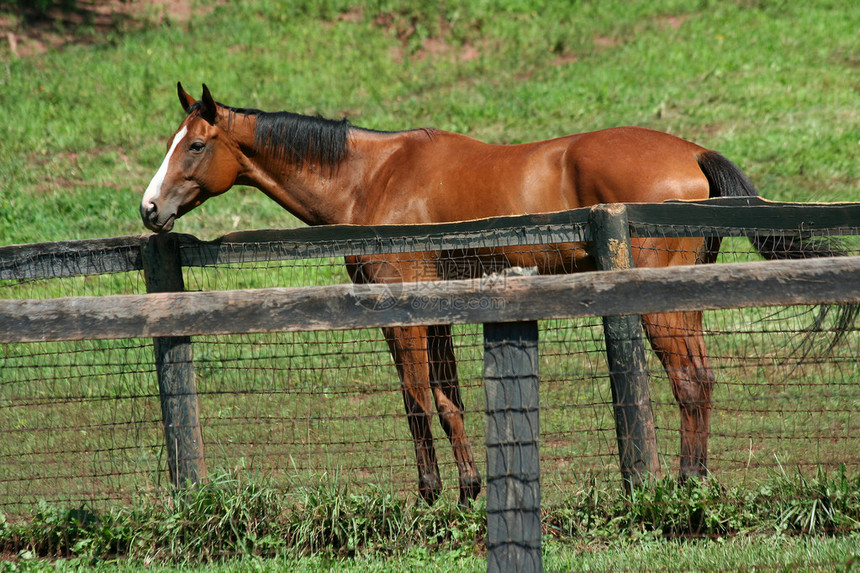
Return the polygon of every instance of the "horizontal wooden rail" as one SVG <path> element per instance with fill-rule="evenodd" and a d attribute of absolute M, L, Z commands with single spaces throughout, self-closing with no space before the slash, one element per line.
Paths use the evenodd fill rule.
<path fill-rule="evenodd" d="M 826 204 L 773 202 L 757 197 L 727 197 L 695 201 L 670 201 L 666 203 L 628 204 L 628 217 L 631 227 L 631 235 L 641 236 L 644 227 L 661 227 L 661 236 L 749 236 L 783 232 L 789 234 L 819 231 L 826 231 L 832 234 L 857 234 L 860 229 L 860 203 L 830 203 Z M 664 226 L 667 232 L 662 232 Z"/>
<path fill-rule="evenodd" d="M 239 231 L 209 242 L 200 241 L 189 235 L 184 235 L 181 253 L 183 266 L 208 266 L 230 263 L 370 255 L 411 252 L 465 251 L 486 248 L 587 241 L 591 239 L 587 224 L 587 209 L 554 214 L 559 216 L 535 215 L 429 225 L 352 226 L 339 225 L 285 229 Z"/>
<path fill-rule="evenodd" d="M 363 255 L 416 251 L 436 251 L 517 245 L 588 241 L 591 235 L 587 225 L 589 207 L 562 212 L 494 218 L 463 222 L 417 225 L 360 226 L 340 225 L 277 230 L 238 231 L 211 241 L 202 241 L 190 235 L 180 235 L 183 266 L 198 266 L 251 261 Z M 860 203 L 827 204 L 778 203 L 756 198 L 718 198 L 704 201 L 654 204 L 631 204 L 627 206 L 632 236 L 650 235 L 657 227 L 661 236 L 738 236 L 825 231 L 835 234 L 860 234 Z M 19 280 L 138 271 L 143 268 L 140 253 L 141 235 L 116 238 L 0 246 L 0 280 Z"/>
<path fill-rule="evenodd" d="M 201 241 L 187 234 L 182 237 L 182 262 L 184 266 L 206 266 L 229 263 L 408 252 L 459 250 L 493 247 L 587 241 L 592 240 L 588 220 L 591 207 L 559 212 L 501 217 L 449 223 L 369 226 L 339 225 L 285 229 L 237 231 L 211 241 Z M 632 236 L 653 236 L 653 227 L 660 227 L 659 236 L 700 236 L 709 237 L 763 235 L 771 232 L 788 234 L 824 230 L 834 233 L 860 233 L 860 204 L 823 204 L 777 203 L 754 197 L 744 198 L 717 198 L 694 203 L 677 201 L 659 204 L 627 204 Z"/>
<path fill-rule="evenodd" d="M 99 274 L 107 274 L 142 270 L 141 236 L 125 236 L 113 238 L 39 243 L 19 245 L 0 246 L 0 280 L 23 280 L 43 278 L 55 278 Z"/>
<path fill-rule="evenodd" d="M 327 330 L 427 324 L 507 322 L 573 317 L 619 315 L 674 311 L 823 303 L 860 303 L 860 257 L 839 258 L 627 270 L 551 276 L 517 277 L 495 275 L 485 279 L 374 285 L 338 285 L 334 286 L 62 298 L 42 300 L 0 300 L 0 343 L 21 342 Z"/>

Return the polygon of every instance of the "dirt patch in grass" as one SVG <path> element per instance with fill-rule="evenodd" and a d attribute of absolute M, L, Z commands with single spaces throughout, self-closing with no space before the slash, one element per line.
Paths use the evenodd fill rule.
<path fill-rule="evenodd" d="M 420 21 L 416 17 L 396 12 L 383 12 L 371 19 L 374 25 L 390 32 L 401 44 L 392 50 L 392 59 L 399 63 L 407 59 L 417 60 L 434 59 L 446 59 L 452 62 L 468 62 L 479 58 L 482 46 L 476 45 L 474 39 L 463 37 L 462 33 L 454 34 L 453 25 L 442 15 L 427 21 Z M 363 16 L 362 10 L 354 10 L 344 14 L 340 19 L 348 21 L 359 21 Z M 480 28 L 479 24 L 474 23 L 465 25 L 474 31 Z"/>
<path fill-rule="evenodd" d="M 179 24 L 187 23 L 192 17 L 204 14 L 212 9 L 212 5 L 202 6 L 195 0 L 64 0 L 49 3 L 47 7 L 39 9 L 39 3 L 24 2 L 0 9 L 0 59 L 33 57 L 72 44 L 94 44 L 104 41 L 107 35 L 127 32 L 170 21 Z"/>

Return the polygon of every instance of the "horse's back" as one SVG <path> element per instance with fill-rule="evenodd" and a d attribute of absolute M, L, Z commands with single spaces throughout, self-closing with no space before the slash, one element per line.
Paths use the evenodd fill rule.
<path fill-rule="evenodd" d="M 618 127 L 531 143 L 511 145 L 491 145 L 453 132 L 435 131 L 433 135 L 406 133 L 402 151 L 392 157 L 384 187 L 378 188 L 371 223 L 417 223 L 468 220 L 498 216 L 553 212 L 605 203 L 628 202 L 662 202 L 672 199 L 701 199 L 709 197 L 709 183 L 698 164 L 697 156 L 707 150 L 693 143 L 668 134 L 637 127 Z M 564 244 L 538 249 L 499 249 L 511 265 L 536 266 L 544 273 L 559 273 L 594 269 L 594 263 L 585 244 Z M 636 266 L 662 266 L 693 263 L 703 247 L 699 239 L 637 239 L 633 253 Z"/>
<path fill-rule="evenodd" d="M 699 145 L 669 134 L 639 127 L 618 127 L 578 135 L 571 138 L 566 158 L 566 167 L 575 179 L 574 192 L 579 206 L 588 206 L 601 203 L 630 202 L 662 202 L 672 199 L 703 199 L 709 196 L 709 184 L 698 164 L 697 156 L 707 150 Z"/>
<path fill-rule="evenodd" d="M 542 152 L 553 159 L 544 163 L 559 171 L 550 177 L 559 179 L 557 198 L 553 183 L 531 192 L 545 202 L 536 206 L 533 201 L 528 212 L 551 211 L 590 206 L 602 203 L 628 203 L 704 199 L 710 195 L 710 185 L 698 162 L 698 156 L 708 149 L 670 134 L 639 127 L 619 127 L 573 135 L 535 144 L 533 152 L 539 159 Z M 692 264 L 702 258 L 705 244 L 700 238 L 655 238 L 633 239 L 634 265 L 640 267 L 659 267 L 682 264 Z M 542 272 L 570 272 L 594 269 L 594 262 L 586 245 L 556 245 L 543 254 L 529 253 L 524 258 L 532 258 Z M 555 158 L 561 150 L 563 154 L 560 162 Z M 515 261 L 520 265 L 527 265 L 527 261 Z"/>
<path fill-rule="evenodd" d="M 531 143 L 512 145 L 489 145 L 463 135 L 442 132 L 426 149 L 433 155 L 434 170 L 453 172 L 460 184 L 447 183 L 456 193 L 450 197 L 459 204 L 460 213 L 476 218 L 496 215 L 550 212 L 613 202 L 661 202 L 672 199 L 703 199 L 709 196 L 709 184 L 697 161 L 698 155 L 706 151 L 703 147 L 670 134 L 639 127 L 617 127 Z"/>

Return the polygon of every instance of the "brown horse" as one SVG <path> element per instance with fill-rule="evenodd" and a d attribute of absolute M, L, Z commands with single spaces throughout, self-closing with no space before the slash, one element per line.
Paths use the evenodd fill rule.
<path fill-rule="evenodd" d="M 215 102 L 205 85 L 199 102 L 178 86 L 178 95 L 186 117 L 170 140 L 166 157 L 145 192 L 140 208 L 144 225 L 155 232 L 171 231 L 175 219 L 236 184 L 255 186 L 308 225 L 337 224 L 371 225 L 446 222 L 497 216 L 560 211 L 603 203 L 643 202 L 757 195 L 755 188 L 735 165 L 717 153 L 668 134 L 635 127 L 622 127 L 521 145 L 489 145 L 459 134 L 432 129 L 383 132 L 354 127 L 345 122 L 288 113 L 231 108 Z M 482 484 L 465 431 L 450 326 L 384 328 L 384 333 L 402 383 L 403 396 L 417 459 L 420 495 L 432 503 L 442 490 L 430 426 L 433 400 L 443 427 L 451 443 L 458 468 L 461 504 L 478 495 Z M 701 311 L 643 315 L 642 322 L 651 345 L 668 373 L 681 414 L 680 476 L 703 476 L 707 471 L 707 446 L 714 377 L 705 348 Z M 650 238 L 633 240 L 634 266 L 657 267 L 714 261 L 720 241 L 697 238 Z M 355 282 L 417 281 L 441 278 L 443 265 L 431 255 L 416 261 L 414 255 L 391 255 L 383 260 L 354 257 L 346 261 Z M 594 264 L 584 245 L 568 244 L 551 249 L 503 250 L 508 265 L 537 266 L 541 274 L 593 270 Z M 807 256 L 803 243 L 760 240 L 755 245 L 768 259 Z"/>

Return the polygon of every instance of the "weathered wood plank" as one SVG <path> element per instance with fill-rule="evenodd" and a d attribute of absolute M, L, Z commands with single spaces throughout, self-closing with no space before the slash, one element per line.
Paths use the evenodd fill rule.
<path fill-rule="evenodd" d="M 507 217 L 450 223 L 414 225 L 361 226 L 339 225 L 282 230 L 237 231 L 210 242 L 202 242 L 188 235 L 183 252 L 183 265 L 192 266 L 280 259 L 292 259 L 405 252 L 456 250 L 517 245 L 588 241 L 591 237 L 587 224 L 590 207 L 561 212 Z M 672 202 L 660 204 L 627 204 L 631 233 L 635 236 L 653 236 L 655 227 L 660 227 L 660 236 L 744 236 L 774 232 L 789 234 L 826 230 L 835 233 L 857 233 L 860 226 L 860 204 L 808 204 L 778 203 L 753 197 L 749 198 L 719 198 L 695 202 Z"/>
<path fill-rule="evenodd" d="M 563 214 L 539 215 L 428 225 L 361 226 L 327 226 L 280 230 L 239 231 L 209 242 L 199 241 L 190 235 L 183 238 L 182 261 L 184 266 L 207 266 L 216 264 L 384 254 L 410 252 L 466 251 L 480 248 L 587 241 L 589 237 L 584 222 L 578 221 L 584 213 L 571 211 Z"/>
<path fill-rule="evenodd" d="M 60 298 L 44 300 L 0 300 L 0 342 L 97 339 L 347 329 L 400 325 L 505 322 L 559 318 L 778 305 L 860 302 L 860 257 L 638 269 L 553 276 L 505 277 L 425 283 L 405 283 L 394 305 L 373 304 L 392 295 L 388 285 L 342 285 L 315 287 Z"/>
<path fill-rule="evenodd" d="M 770 233 L 796 234 L 826 231 L 831 234 L 857 234 L 860 227 L 860 203 L 813 204 L 772 202 L 758 197 L 726 197 L 692 202 L 682 201 L 672 201 L 660 204 L 627 204 L 632 236 L 653 236 L 655 227 L 659 228 L 659 236 L 740 236 L 763 235 Z"/>
<path fill-rule="evenodd" d="M 181 235 L 183 265 L 190 266 L 269 260 L 365 255 L 396 252 L 456 250 L 474 248 L 482 245 L 497 246 L 587 241 L 591 237 L 586 225 L 589 208 L 563 212 L 505 217 L 463 222 L 421 225 L 357 226 L 342 225 L 275 230 L 237 231 L 212 241 L 202 241 L 190 235 Z M 775 203 L 756 198 L 719 198 L 695 202 L 671 202 L 660 204 L 629 204 L 627 209 L 633 236 L 650 236 L 658 226 L 661 236 L 740 236 L 770 232 L 793 233 L 827 230 L 833 233 L 857 234 L 860 223 L 860 203 L 828 204 Z M 15 280 L 126 272 L 142 269 L 139 235 L 116 238 L 0 246 L 0 280 Z"/>
<path fill-rule="evenodd" d="M 139 235 L 113 238 L 0 246 L 0 280 L 20 280 L 128 272 L 142 269 Z"/>

